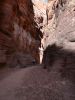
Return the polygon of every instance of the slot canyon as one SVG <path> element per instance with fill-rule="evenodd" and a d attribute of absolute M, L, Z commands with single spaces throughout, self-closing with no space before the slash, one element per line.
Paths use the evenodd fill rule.
<path fill-rule="evenodd" d="M 75 100 L 75 0 L 0 0 L 0 100 Z"/>

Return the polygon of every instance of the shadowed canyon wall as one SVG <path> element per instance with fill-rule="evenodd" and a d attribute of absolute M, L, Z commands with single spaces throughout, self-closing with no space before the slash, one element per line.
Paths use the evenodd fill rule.
<path fill-rule="evenodd" d="M 7 0 L 0 0 L 0 56 L 1 54 L 0 59 L 0 63 L 6 63 L 8 62 L 7 59 L 10 60 L 10 58 L 18 52 L 26 53 L 30 53 L 36 61 L 37 62 L 39 62 L 39 51 L 40 43 L 40 39 L 42 35 L 42 34 L 37 26 L 36 22 L 34 20 L 34 16 L 33 5 L 31 0 L 11 0 L 13 1 Z M 2 57 L 3 55 L 3 59 Z M 12 62 L 14 62 L 13 60 Z"/>

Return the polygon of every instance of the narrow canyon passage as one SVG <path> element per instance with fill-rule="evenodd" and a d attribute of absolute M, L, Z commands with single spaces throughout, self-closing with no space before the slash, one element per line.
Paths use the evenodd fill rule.
<path fill-rule="evenodd" d="M 0 100 L 75 100 L 75 0 L 0 0 Z"/>

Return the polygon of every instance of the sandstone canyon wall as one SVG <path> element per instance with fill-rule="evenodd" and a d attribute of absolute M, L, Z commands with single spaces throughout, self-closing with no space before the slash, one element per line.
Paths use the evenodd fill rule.
<path fill-rule="evenodd" d="M 47 15 L 47 23 L 42 29 L 44 33 L 43 36 L 43 40 L 42 38 L 41 42 L 43 45 L 45 49 L 47 46 L 52 44 L 56 42 L 57 45 L 61 45 L 64 46 L 65 49 L 67 47 L 66 43 L 68 40 L 68 43 L 75 40 L 75 34 L 74 36 L 75 30 L 74 32 L 75 22 L 75 1 L 73 0 L 49 0 L 49 2 L 46 7 Z"/>
<path fill-rule="evenodd" d="M 52 65 L 52 61 L 54 63 L 53 61 L 59 59 L 60 61 L 61 59 L 63 63 L 62 65 L 64 68 L 65 70 L 65 67 L 67 71 L 69 69 L 70 70 L 74 69 L 75 63 L 75 1 L 73 0 L 56 0 L 54 1 L 49 1 L 51 2 L 47 5 L 48 17 L 48 21 L 46 27 L 43 28 L 44 32 L 43 39 L 41 41 L 43 50 L 45 51 L 44 54 L 45 59 L 44 58 L 43 61 L 45 60 L 45 65 L 46 64 L 48 65 L 46 66 L 51 66 L 49 65 L 51 61 L 51 63 Z M 49 46 L 49 50 L 48 48 Z"/>
<path fill-rule="evenodd" d="M 1 54 L 0 59 L 0 63 L 5 63 L 9 61 L 12 56 L 16 54 L 18 52 L 26 53 L 30 53 L 36 61 L 37 62 L 39 62 L 39 51 L 40 43 L 40 39 L 42 35 L 42 34 L 37 26 L 36 22 L 34 20 L 34 16 L 33 5 L 31 0 L 11 0 L 13 1 L 7 0 L 1 0 L 0 3 L 0 56 Z M 9 62 L 13 62 L 15 61 L 11 61 Z M 3 59 L 2 57 L 3 55 Z"/>

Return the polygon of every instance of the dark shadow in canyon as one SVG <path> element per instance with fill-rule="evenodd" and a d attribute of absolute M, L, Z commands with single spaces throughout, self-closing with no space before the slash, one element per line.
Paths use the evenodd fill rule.
<path fill-rule="evenodd" d="M 44 50 L 43 63 L 43 68 L 47 69 L 49 72 L 51 70 L 54 63 L 57 59 L 60 60 L 61 58 L 62 62 L 59 69 L 58 68 L 59 71 L 57 72 L 60 72 L 62 78 L 64 78 L 68 79 L 73 82 L 75 83 L 75 52 L 71 52 L 70 50 L 64 50 L 63 48 L 59 47 L 54 44 L 50 46 L 49 46 Z M 55 67 L 57 67 L 56 65 Z"/>

